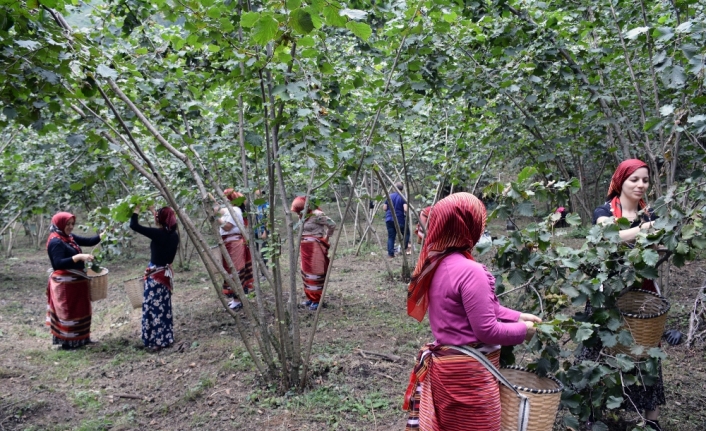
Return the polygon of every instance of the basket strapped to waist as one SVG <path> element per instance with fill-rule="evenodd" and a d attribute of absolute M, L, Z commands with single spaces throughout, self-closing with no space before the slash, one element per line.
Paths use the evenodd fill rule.
<path fill-rule="evenodd" d="M 518 391 L 487 358 L 487 357 L 474 348 L 465 346 L 447 346 L 476 359 L 480 363 L 485 366 L 490 373 L 499 380 L 499 382 L 510 389 L 515 392 L 519 400 L 518 431 L 526 431 L 529 423 L 530 408 L 529 399 L 523 394 Z"/>

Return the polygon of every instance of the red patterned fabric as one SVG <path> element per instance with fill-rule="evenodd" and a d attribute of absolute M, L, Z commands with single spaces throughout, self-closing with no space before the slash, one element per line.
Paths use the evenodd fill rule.
<path fill-rule="evenodd" d="M 301 273 L 304 285 L 304 291 L 307 299 L 319 304 L 321 297 L 329 262 L 328 252 L 330 245 L 326 239 L 314 236 L 302 236 L 300 244 L 301 266 Z"/>
<path fill-rule="evenodd" d="M 423 246 L 408 289 L 407 314 L 422 322 L 428 308 L 428 298 L 427 294 L 437 267 L 443 258 L 454 252 L 460 252 L 472 260 L 471 252 L 474 246 L 480 238 L 485 229 L 486 213 L 485 207 L 481 201 L 473 195 L 468 193 L 455 193 L 439 201 L 433 208 L 428 221 L 426 238 Z"/>
<path fill-rule="evenodd" d="M 176 215 L 173 209 L 169 207 L 163 207 L 155 213 L 155 221 L 166 228 L 168 231 L 172 231 L 176 228 L 177 224 L 177 220 Z"/>
<path fill-rule="evenodd" d="M 644 162 L 638 159 L 629 159 L 620 163 L 613 174 L 609 188 L 607 199 L 609 200 L 612 211 L 616 219 L 617 219 L 622 217 L 622 206 L 619 199 L 622 189 L 623 184 L 637 169 L 644 168 L 648 169 L 649 173 L 649 166 Z M 641 199 L 638 205 L 640 209 L 645 209 L 647 205 L 645 201 Z"/>
<path fill-rule="evenodd" d="M 501 418 L 499 387 L 497 380 L 484 366 L 475 359 L 456 350 L 451 346 L 436 346 L 428 343 L 419 353 L 416 365 L 411 375 L 403 408 L 409 412 L 406 430 L 443 431 L 499 431 Z M 500 350 L 496 350 L 486 356 L 494 366 L 499 367 Z"/>
<path fill-rule="evenodd" d="M 246 293 L 253 288 L 254 278 L 253 280 L 252 261 L 250 251 L 242 236 L 238 234 L 231 234 L 222 236 L 225 246 L 234 265 L 243 288 Z M 227 296 L 233 296 L 234 294 L 229 285 L 224 280 L 223 289 L 223 294 Z M 229 266 L 225 258 L 226 257 L 222 257 L 222 266 L 229 272 Z"/>
<path fill-rule="evenodd" d="M 173 287 L 173 271 L 170 263 L 162 267 L 158 267 L 154 266 L 146 268 L 144 277 L 142 278 L 146 281 L 148 278 L 152 278 L 156 282 L 162 285 L 167 287 L 170 292 L 172 291 Z"/>
<path fill-rule="evenodd" d="M 84 345 L 90 338 L 90 330 L 92 314 L 92 308 L 90 300 L 90 291 L 88 279 L 67 270 L 58 270 L 53 272 L 49 278 L 47 290 L 47 323 L 56 342 L 72 346 Z"/>
<path fill-rule="evenodd" d="M 65 227 L 72 218 L 75 223 L 75 217 L 73 214 L 66 212 L 59 212 L 52 217 L 51 222 L 50 234 L 47 240 L 46 247 L 48 248 L 49 243 L 52 239 L 57 238 L 73 247 L 79 253 L 81 253 L 81 249 L 75 241 L 72 235 L 66 235 L 64 231 Z"/>

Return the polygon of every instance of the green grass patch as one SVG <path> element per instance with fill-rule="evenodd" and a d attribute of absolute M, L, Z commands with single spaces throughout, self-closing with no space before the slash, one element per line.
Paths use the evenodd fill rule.
<path fill-rule="evenodd" d="M 101 397 L 98 391 L 91 390 L 81 391 L 76 391 L 71 395 L 71 399 L 74 406 L 82 410 L 87 412 L 96 411 L 102 408 L 104 406 L 100 400 Z"/>

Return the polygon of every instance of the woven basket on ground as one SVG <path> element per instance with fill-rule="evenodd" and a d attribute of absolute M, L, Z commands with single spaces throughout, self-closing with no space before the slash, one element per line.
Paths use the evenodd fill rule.
<path fill-rule="evenodd" d="M 524 368 L 512 366 L 500 368 L 500 373 L 519 391 L 529 399 L 530 409 L 529 421 L 527 431 L 552 431 L 561 398 L 561 393 L 564 388 L 561 382 L 552 376 L 542 377 L 535 373 Z M 501 431 L 516 431 L 518 427 L 519 401 L 515 392 L 501 384 L 500 387 L 501 415 Z"/>
<path fill-rule="evenodd" d="M 124 287 L 131 304 L 133 308 L 137 309 L 142 307 L 143 300 L 144 294 L 144 280 L 141 276 L 140 278 L 129 280 L 124 282 Z"/>
<path fill-rule="evenodd" d="M 100 274 L 95 272 L 89 268 L 87 270 L 87 274 L 89 278 L 90 296 L 90 301 L 96 301 L 107 298 L 108 286 L 108 276 L 109 270 L 106 268 L 101 268 Z"/>
<path fill-rule="evenodd" d="M 632 346 L 617 345 L 612 350 L 616 353 L 623 353 L 634 358 L 641 358 L 647 356 L 647 349 L 658 346 L 663 335 L 670 304 L 667 300 L 656 293 L 650 291 L 637 289 L 625 292 L 617 300 L 617 306 L 624 320 L 623 327 L 629 330 L 634 340 L 635 345 L 644 346 L 643 352 L 638 355 L 631 352 Z"/>

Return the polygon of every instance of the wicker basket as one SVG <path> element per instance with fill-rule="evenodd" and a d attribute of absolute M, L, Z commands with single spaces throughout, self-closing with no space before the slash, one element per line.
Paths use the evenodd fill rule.
<path fill-rule="evenodd" d="M 94 272 L 91 268 L 87 269 L 87 274 L 89 278 L 90 296 L 90 301 L 96 301 L 104 299 L 107 297 L 108 287 L 108 276 L 109 270 L 106 268 L 101 268 L 101 272 L 99 273 Z"/>
<path fill-rule="evenodd" d="M 621 295 L 617 300 L 617 305 L 624 321 L 623 327 L 629 330 L 634 340 L 634 344 L 644 347 L 642 354 L 636 355 L 631 352 L 632 346 L 617 345 L 612 349 L 614 353 L 623 353 L 637 359 L 647 356 L 647 349 L 658 346 L 663 335 L 670 304 L 667 300 L 656 293 L 650 291 L 637 289 L 628 291 Z"/>
<path fill-rule="evenodd" d="M 564 388 L 561 382 L 552 376 L 542 377 L 535 373 L 524 368 L 512 366 L 500 368 L 500 372 L 514 387 L 529 399 L 530 409 L 527 431 L 552 431 L 561 398 L 561 393 Z M 506 386 L 500 384 L 501 418 L 501 431 L 517 431 L 518 425 L 519 403 L 517 394 Z"/>
<path fill-rule="evenodd" d="M 140 278 L 129 280 L 124 282 L 124 287 L 131 304 L 134 309 L 142 308 L 143 299 L 144 295 L 144 278 L 140 277 Z"/>

